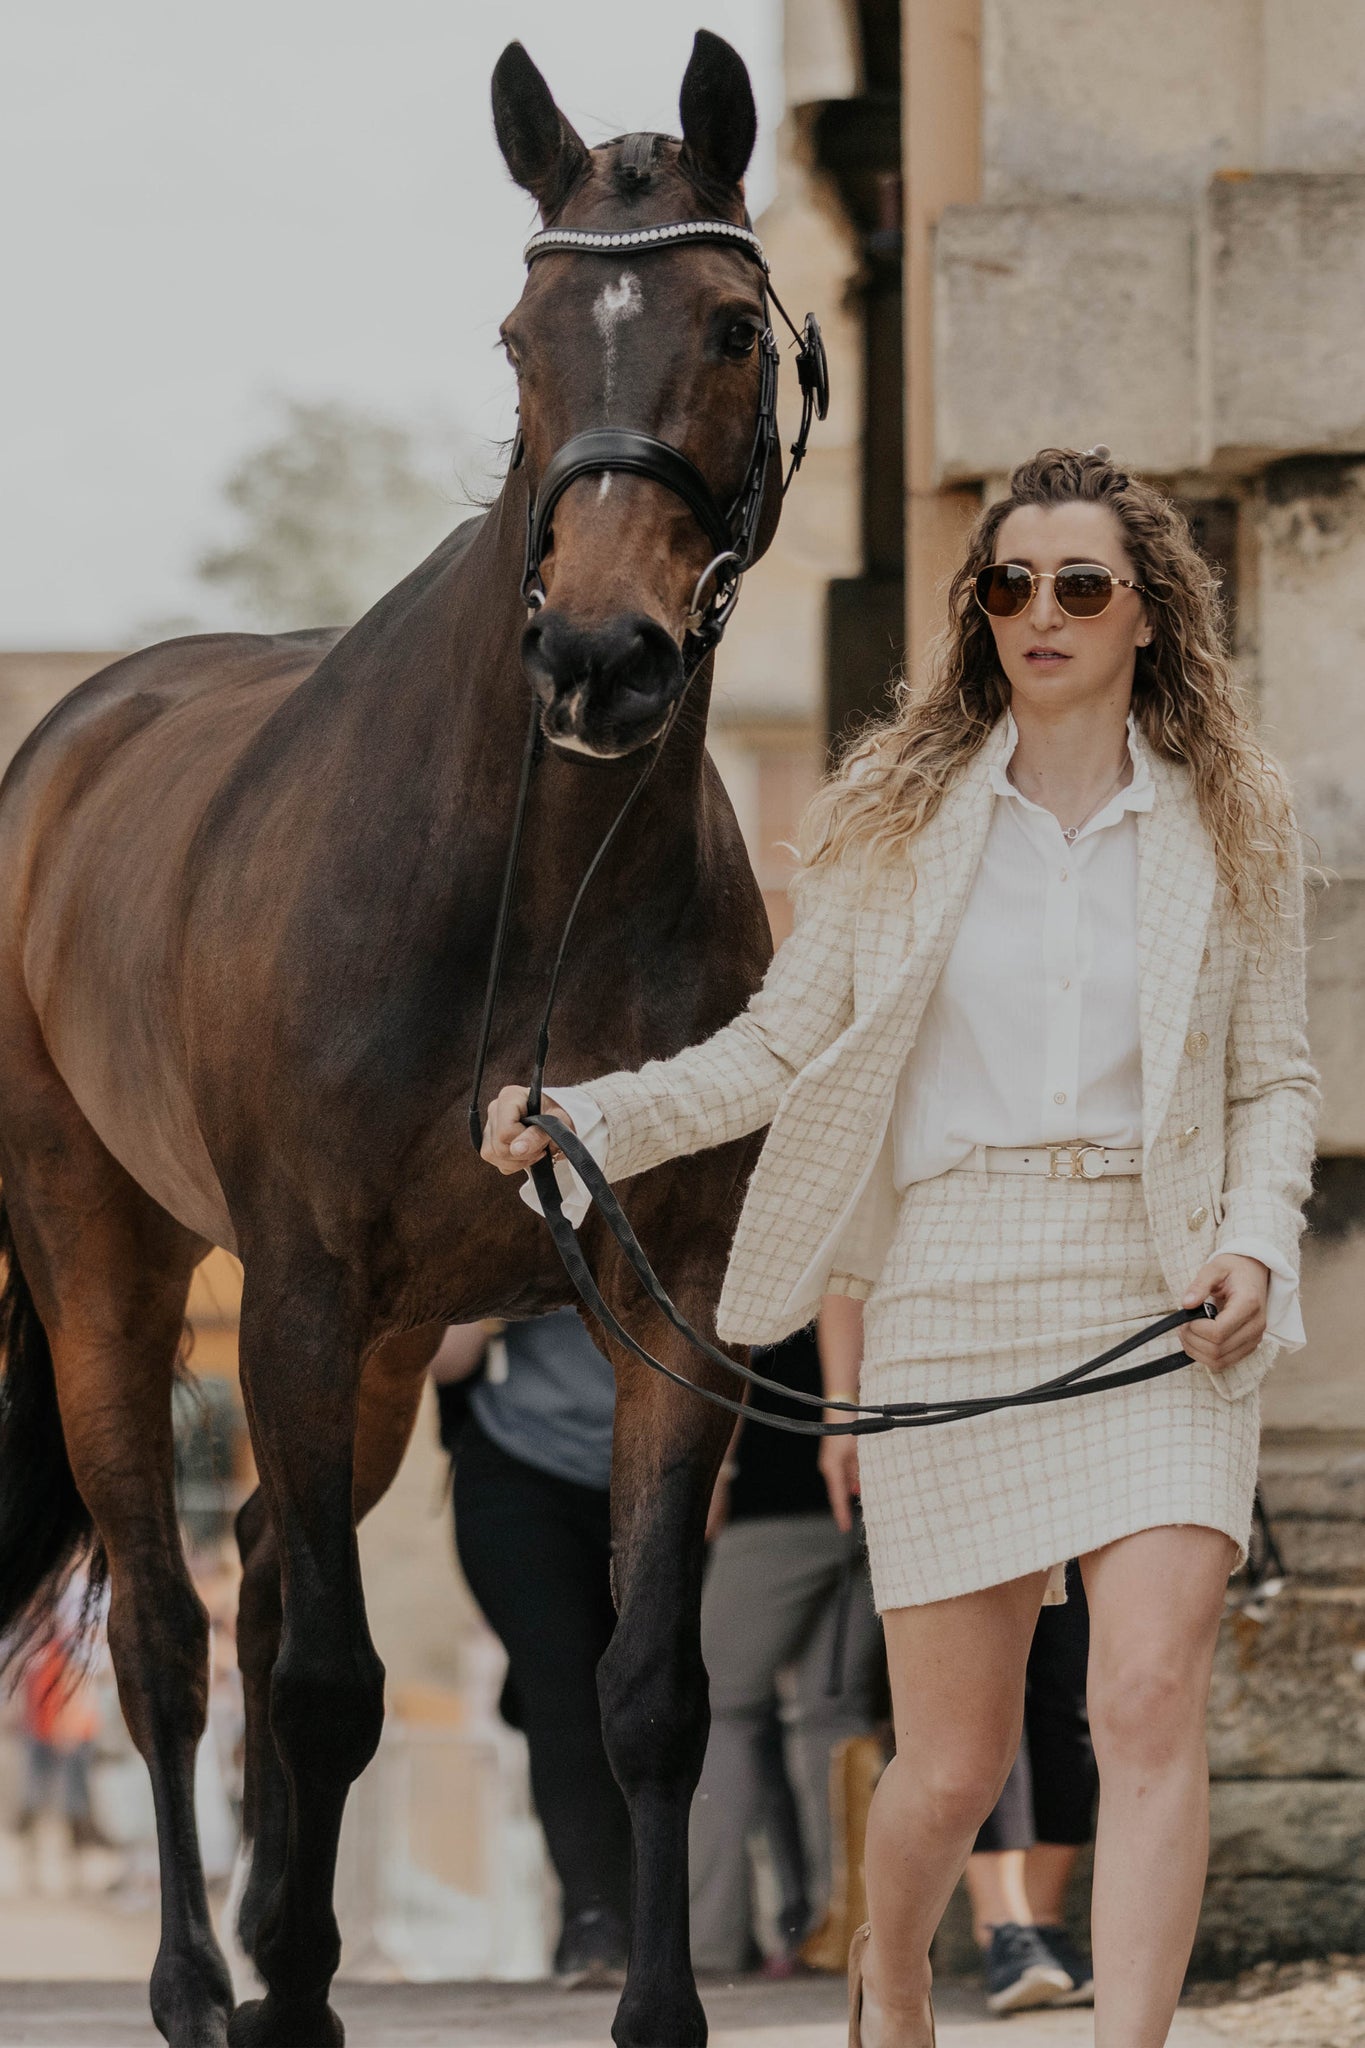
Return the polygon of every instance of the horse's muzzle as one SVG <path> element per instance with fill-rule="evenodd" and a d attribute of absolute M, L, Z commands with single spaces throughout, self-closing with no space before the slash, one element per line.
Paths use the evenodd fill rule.
<path fill-rule="evenodd" d="M 663 626 L 643 614 L 624 614 L 590 627 L 580 626 L 549 605 L 536 613 L 523 632 L 522 664 L 544 708 L 542 723 L 547 739 L 574 752 L 612 759 L 631 752 L 657 737 L 683 684 L 684 672 L 679 646 Z"/>

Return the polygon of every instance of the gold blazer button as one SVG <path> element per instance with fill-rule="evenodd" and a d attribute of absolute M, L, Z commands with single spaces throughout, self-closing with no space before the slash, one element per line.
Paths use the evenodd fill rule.
<path fill-rule="evenodd" d="M 1193 1124 L 1180 1132 L 1177 1143 L 1182 1148 L 1187 1147 L 1200 1133 L 1200 1126 Z"/>
<path fill-rule="evenodd" d="M 1188 1226 L 1190 1230 L 1198 1230 L 1207 1219 L 1209 1212 L 1205 1205 L 1200 1205 L 1191 1211 L 1188 1220 Z"/>
<path fill-rule="evenodd" d="M 1206 1033 L 1202 1031 L 1192 1031 L 1185 1040 L 1185 1052 L 1193 1057 L 1203 1054 L 1207 1049 L 1209 1041 Z"/>

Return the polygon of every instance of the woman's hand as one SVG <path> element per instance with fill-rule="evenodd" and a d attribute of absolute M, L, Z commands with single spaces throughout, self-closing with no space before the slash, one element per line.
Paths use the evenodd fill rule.
<path fill-rule="evenodd" d="M 1181 1328 L 1180 1345 L 1192 1359 L 1216 1372 L 1227 1370 L 1249 1355 L 1265 1335 L 1269 1272 L 1262 1262 L 1247 1255 L 1215 1254 L 1197 1273 L 1183 1299 L 1183 1307 L 1195 1307 L 1206 1298 L 1213 1299 L 1218 1312 L 1214 1320 L 1196 1320 Z"/>
<path fill-rule="evenodd" d="M 825 1483 L 834 1520 L 840 1532 L 847 1533 L 852 1529 L 853 1507 L 860 1495 L 857 1437 L 845 1436 L 826 1437 L 821 1440 L 818 1455 L 818 1467 Z M 824 1416 L 826 1422 L 852 1419 L 836 1410 L 825 1409 Z"/>
<path fill-rule="evenodd" d="M 826 1400 L 858 1401 L 863 1347 L 863 1307 L 860 1301 L 842 1294 L 823 1295 L 816 1327 L 823 1388 Z M 822 1438 L 816 1463 L 825 1483 L 836 1527 L 845 1534 L 852 1529 L 853 1508 L 860 1495 L 857 1437 L 837 1436 Z M 826 1407 L 824 1421 L 851 1420 L 847 1413 Z"/>
<path fill-rule="evenodd" d="M 510 1084 L 501 1090 L 490 1106 L 480 1156 L 506 1176 L 532 1167 L 548 1150 L 558 1157 L 559 1148 L 554 1146 L 546 1133 L 524 1122 L 529 1096 L 528 1087 Z M 543 1111 L 556 1116 L 572 1131 L 576 1128 L 571 1117 L 549 1096 L 542 1097 Z"/>

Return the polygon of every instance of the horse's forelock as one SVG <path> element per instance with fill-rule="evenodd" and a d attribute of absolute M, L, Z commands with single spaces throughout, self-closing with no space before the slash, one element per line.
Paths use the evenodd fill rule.
<path fill-rule="evenodd" d="M 574 226 L 579 203 L 605 199 L 630 201 L 648 198 L 650 213 L 661 219 L 688 218 L 698 209 L 704 215 L 738 219 L 748 225 L 747 209 L 735 207 L 735 192 L 707 179 L 678 136 L 659 131 L 640 131 L 611 138 L 590 150 L 586 177 L 581 177 L 562 210 L 557 225 Z M 676 202 L 660 209 L 660 200 L 672 189 Z M 583 225 L 593 224 L 585 215 Z"/>

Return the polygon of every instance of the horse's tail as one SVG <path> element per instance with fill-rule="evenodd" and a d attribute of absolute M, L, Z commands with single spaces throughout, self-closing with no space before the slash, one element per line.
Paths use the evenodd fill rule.
<path fill-rule="evenodd" d="M 75 1483 L 63 1435 L 49 1342 L 18 1260 L 6 1205 L 0 1194 L 0 1256 L 7 1270 L 0 1296 L 0 1671 L 22 1663 L 52 1635 L 58 1601 L 73 1573 L 84 1563 L 88 1571 L 84 1611 L 87 1618 L 97 1609 L 106 1571 L 103 1549 Z"/>

